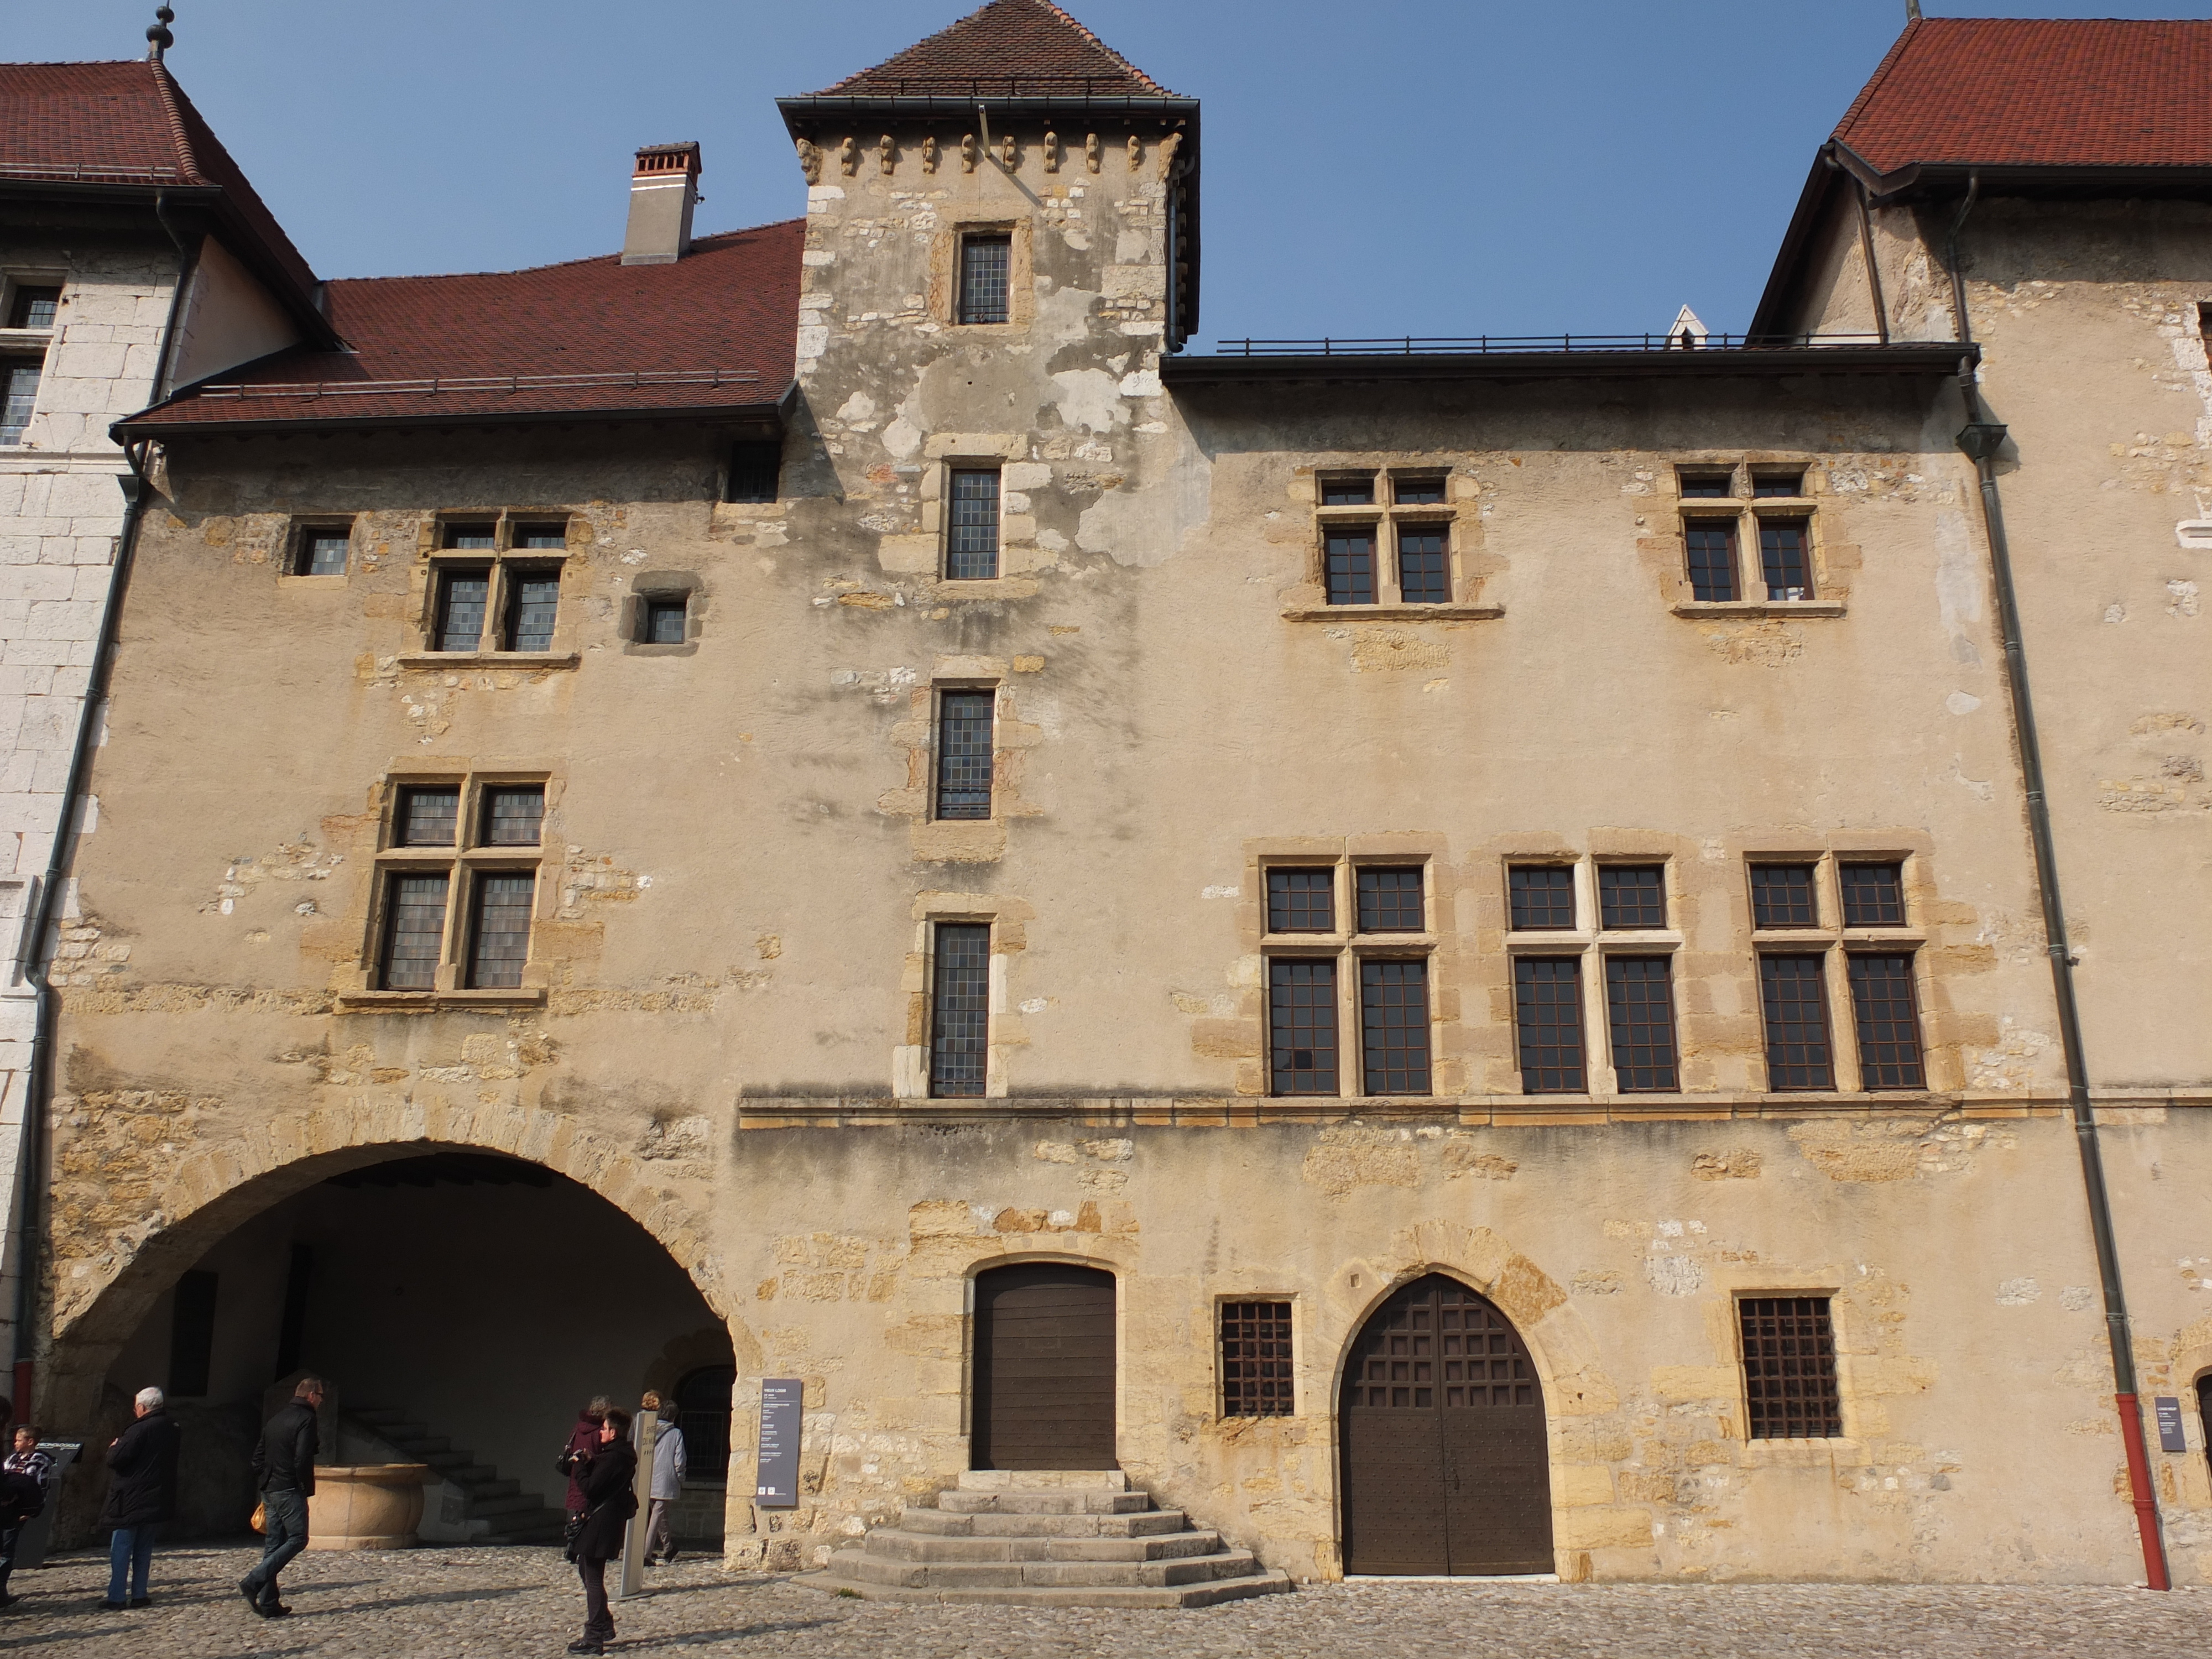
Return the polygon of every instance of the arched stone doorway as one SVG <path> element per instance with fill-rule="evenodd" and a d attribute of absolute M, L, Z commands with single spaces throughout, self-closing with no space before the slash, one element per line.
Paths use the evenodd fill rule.
<path fill-rule="evenodd" d="M 1401 1287 L 1378 1307 L 1357 1334 L 1348 1353 L 1338 1410 L 1344 1558 L 1348 1574 L 1447 1576 L 1547 1573 L 1554 1570 L 1546 1418 L 1541 1385 L 1526 1344 L 1498 1306 L 1455 1279 L 1433 1273 Z"/>
<path fill-rule="evenodd" d="M 539 1541 L 557 1537 L 564 1483 L 551 1466 L 582 1404 L 601 1392 L 634 1407 L 645 1389 L 672 1393 L 684 1377 L 708 1368 L 732 1376 L 731 1335 L 696 1283 L 642 1224 L 587 1187 L 537 1162 L 479 1148 L 415 1143 L 332 1154 L 275 1170 L 213 1206 L 228 1226 L 182 1225 L 143 1251 L 56 1343 L 54 1373 L 88 1399 L 76 1423 L 98 1442 L 127 1419 L 129 1395 L 149 1382 L 164 1388 L 185 1431 L 178 1532 L 204 1535 L 241 1532 L 253 1500 L 246 1457 L 261 1420 L 301 1370 L 331 1379 L 335 1407 L 325 1424 L 325 1462 L 428 1462 L 441 1475 L 425 1505 L 424 1537 L 443 1542 Z M 715 1538 L 694 1525 L 692 1544 L 719 1542 L 720 1491 L 683 1505 L 684 1514 L 709 1518 Z M 723 1463 L 694 1462 L 693 1481 L 719 1488 L 727 1479 Z"/>

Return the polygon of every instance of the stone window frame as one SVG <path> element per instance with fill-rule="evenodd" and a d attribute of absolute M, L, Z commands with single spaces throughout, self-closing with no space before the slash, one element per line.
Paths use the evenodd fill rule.
<path fill-rule="evenodd" d="M 1301 1296 L 1296 1291 L 1277 1288 L 1236 1291 L 1218 1291 L 1212 1297 L 1211 1339 L 1214 1371 L 1214 1416 L 1217 1422 L 1259 1423 L 1292 1419 L 1305 1414 L 1307 1381 L 1302 1356 L 1307 1322 Z M 1291 1404 L 1287 1411 L 1265 1413 L 1231 1413 L 1226 1409 L 1226 1382 L 1222 1328 L 1227 1305 L 1255 1303 L 1278 1303 L 1288 1305 L 1290 1332 L 1288 1341 Z"/>
<path fill-rule="evenodd" d="M 376 806 L 377 829 L 362 944 L 349 987 L 338 996 L 339 1012 L 427 1012 L 457 1007 L 536 1007 L 547 1001 L 549 966 L 535 950 L 540 926 L 553 916 L 547 876 L 560 867 L 547 850 L 559 787 L 551 771 L 534 769 L 425 769 L 395 771 L 382 781 Z M 524 964 L 520 987 L 480 989 L 462 986 L 477 883 L 483 876 L 527 872 L 532 877 L 532 953 Z M 408 873 L 446 873 L 449 878 L 434 985 L 427 990 L 389 990 L 379 986 L 393 877 Z M 541 788 L 545 806 L 536 846 L 494 846 L 478 842 L 487 790 L 514 787 Z M 459 796 L 455 841 L 452 847 L 409 848 L 398 845 L 398 813 L 409 789 L 453 788 Z"/>
<path fill-rule="evenodd" d="M 1888 845 L 1808 848 L 1800 844 L 1747 847 L 1740 852 L 1744 913 L 1747 921 L 1753 968 L 1749 986 L 1759 1023 L 1761 1072 L 1766 1071 L 1765 1019 L 1758 960 L 1766 954 L 1820 956 L 1822 962 L 1821 983 L 1830 1036 L 1833 1090 L 1775 1090 L 1769 1080 L 1768 1091 L 1797 1100 L 1840 1094 L 1909 1100 L 1936 1092 L 1928 1016 L 1933 992 L 1926 911 L 1929 895 L 1921 849 Z M 1856 1011 L 1849 981 L 1850 957 L 1862 952 L 1909 955 L 1923 1079 L 1921 1089 L 1869 1088 L 1864 1083 L 1859 1050 Z M 1816 921 L 1810 927 L 1760 928 L 1751 908 L 1751 870 L 1753 864 L 1812 864 Z M 1905 924 L 1896 927 L 1852 927 L 1843 925 L 1839 868 L 1842 864 L 1899 863 Z"/>
<path fill-rule="evenodd" d="M 279 586 L 309 589 L 344 586 L 356 568 L 359 515 L 344 514 L 295 515 L 288 527 L 276 575 Z M 344 572 L 310 576 L 302 568 L 307 538 L 313 534 L 343 529 L 348 540 L 347 564 Z"/>
<path fill-rule="evenodd" d="M 923 1109 L 970 1109 L 1009 1097 L 1012 1055 L 1029 1044 L 1021 1016 L 1013 1009 L 1009 992 L 1012 957 L 1026 949 L 1025 925 L 1035 913 L 1026 902 L 1003 895 L 930 892 L 918 896 L 911 910 L 915 932 L 900 982 L 905 1006 L 903 1040 L 892 1054 L 892 1094 Z M 988 927 L 989 933 L 989 968 L 985 1087 L 981 1097 L 935 1097 L 930 1088 L 937 928 L 945 924 Z"/>
<path fill-rule="evenodd" d="M 1027 334 L 1036 317 L 1033 222 L 1028 215 L 976 212 L 957 216 L 934 234 L 931 242 L 927 303 L 933 321 L 964 338 L 1011 337 Z M 1009 240 L 1007 320 L 1003 323 L 963 323 L 958 318 L 961 249 L 969 235 L 1006 235 Z"/>
<path fill-rule="evenodd" d="M 1378 461 L 1317 464 L 1304 483 L 1303 503 L 1311 514 L 1312 531 L 1301 579 L 1285 597 L 1281 613 L 1285 620 L 1342 623 L 1350 620 L 1412 621 L 1488 619 L 1503 616 L 1503 606 L 1476 602 L 1486 574 L 1476 568 L 1471 543 L 1480 537 L 1479 518 L 1461 513 L 1460 502 L 1473 498 L 1474 480 L 1455 463 Z M 1333 529 L 1371 526 L 1376 538 L 1377 601 L 1370 605 L 1329 604 L 1326 580 L 1327 540 Z M 1441 603 L 1404 601 L 1400 584 L 1397 542 L 1401 529 L 1438 528 L 1444 531 L 1452 599 Z M 1372 480 L 1374 498 L 1370 503 L 1332 506 L 1322 502 L 1325 484 L 1363 478 Z M 1395 499 L 1398 483 L 1442 479 L 1443 499 L 1441 502 L 1399 504 Z"/>
<path fill-rule="evenodd" d="M 927 772 L 924 801 L 924 821 L 933 823 L 1002 823 L 1005 817 L 1002 801 L 1001 731 L 1009 710 L 1006 702 L 1008 690 L 1003 679 L 991 676 L 954 673 L 932 678 L 928 686 L 929 697 Z M 983 818 L 957 818 L 941 816 L 939 809 L 945 693 L 961 691 L 988 691 L 992 693 L 992 763 L 991 801 L 988 813 Z"/>
<path fill-rule="evenodd" d="M 1847 613 L 1848 589 L 1839 576 L 1857 550 L 1828 546 L 1823 506 L 1825 474 L 1812 457 L 1763 452 L 1678 459 L 1666 472 L 1675 495 L 1674 541 L 1675 555 L 1669 587 L 1671 612 L 1683 617 L 1840 618 Z M 1802 524 L 1814 597 L 1801 600 L 1766 599 L 1763 566 L 1759 560 L 1759 529 L 1768 519 Z M 1687 531 L 1694 524 L 1725 521 L 1735 526 L 1734 550 L 1736 599 L 1696 599 L 1688 573 Z M 1786 471 L 1800 474 L 1805 493 L 1792 496 L 1759 496 L 1753 493 L 1758 475 Z M 1729 478 L 1729 493 L 1720 497 L 1692 497 L 1680 494 L 1684 478 L 1723 475 Z"/>
<path fill-rule="evenodd" d="M 686 571 L 646 571 L 630 579 L 629 592 L 618 601 L 617 622 L 623 655 L 642 657 L 686 657 L 696 654 L 706 617 L 706 587 L 697 574 Z M 685 606 L 684 639 L 680 642 L 653 642 L 644 637 L 649 603 L 681 599 Z"/>
<path fill-rule="evenodd" d="M 1682 1094 L 1682 962 L 1688 944 L 1681 926 L 1681 877 L 1675 855 L 1660 848 L 1645 853 L 1610 849 L 1603 853 L 1504 854 L 1498 861 L 1498 889 L 1504 908 L 1508 1026 L 1517 1073 L 1519 1049 L 1517 1009 L 1513 1001 L 1515 961 L 1521 957 L 1572 957 L 1580 961 L 1579 1002 L 1583 1024 L 1583 1091 L 1538 1091 L 1534 1098 L 1670 1100 Z M 1678 1087 L 1672 1091 L 1622 1090 L 1613 1061 L 1607 969 L 1607 958 L 1613 957 L 1668 957 Z M 1658 928 L 1607 928 L 1603 926 L 1598 871 L 1604 866 L 1650 866 L 1662 867 L 1667 925 Z M 1570 928 L 1516 929 L 1511 926 L 1510 872 L 1516 867 L 1569 868 L 1572 873 L 1576 925 Z"/>
<path fill-rule="evenodd" d="M 589 565 L 580 555 L 589 546 L 589 527 L 583 517 L 568 507 L 441 510 L 427 517 L 419 534 L 416 599 L 419 647 L 397 654 L 402 669 L 450 669 L 471 667 L 562 669 L 580 666 L 579 638 Z M 443 573 L 457 567 L 488 566 L 492 574 L 486 607 L 487 626 L 505 614 L 512 569 L 531 565 L 557 568 L 559 583 L 558 606 L 550 648 L 544 651 L 483 650 L 453 652 L 435 649 L 439 597 Z M 492 548 L 450 548 L 444 545 L 448 527 L 488 521 L 494 525 Z M 525 527 L 549 525 L 556 520 L 563 526 L 564 546 L 558 550 L 515 546 L 516 534 Z"/>

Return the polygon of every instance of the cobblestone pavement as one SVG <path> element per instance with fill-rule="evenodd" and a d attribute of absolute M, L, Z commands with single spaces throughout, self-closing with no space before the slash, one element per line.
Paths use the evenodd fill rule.
<path fill-rule="evenodd" d="M 1759 1659 L 2060 1656 L 2160 1659 L 2212 1651 L 2212 1593 L 1980 1587 L 1701 1586 L 1691 1587 L 1396 1583 L 1322 1586 L 1199 1612 L 1117 1612 L 922 1607 L 824 1597 L 775 1577 L 727 1573 L 702 1558 L 650 1572 L 648 1595 L 617 1607 L 617 1653 L 844 1659 L 1459 1659 L 1485 1650 L 1516 1659 Z M 0 1616 L 0 1651 L 68 1659 L 488 1659 L 560 1654 L 581 1626 L 580 1593 L 557 1551 L 524 1548 L 305 1555 L 283 1577 L 292 1617 L 264 1622 L 248 1610 L 233 1586 L 257 1556 L 249 1549 L 184 1547 L 156 1553 L 153 1607 L 124 1613 L 102 1610 L 106 1559 L 78 1553 L 15 1577 L 22 1601 Z"/>

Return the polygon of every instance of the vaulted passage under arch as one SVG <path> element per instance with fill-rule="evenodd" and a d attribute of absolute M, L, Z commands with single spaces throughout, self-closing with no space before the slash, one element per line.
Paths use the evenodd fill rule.
<path fill-rule="evenodd" d="M 1374 1313 L 1356 1337 L 1346 1365 L 1339 1413 L 1346 1570 L 1354 1574 L 1475 1575 L 1547 1573 L 1554 1570 L 1545 1413 L 1541 1388 L 1528 1350 L 1502 1311 L 1458 1280 L 1432 1273 L 1399 1289 Z"/>
<path fill-rule="evenodd" d="M 104 1439 L 127 1420 L 130 1395 L 149 1383 L 167 1389 L 185 1432 L 179 1534 L 242 1533 L 255 1498 L 246 1461 L 260 1422 L 301 1370 L 330 1378 L 338 1420 L 325 1426 L 325 1462 L 428 1459 L 449 1478 L 429 1491 L 422 1531 L 431 1540 L 490 1541 L 556 1535 L 565 1485 L 552 1466 L 582 1404 L 599 1393 L 633 1408 L 648 1388 L 672 1395 L 689 1379 L 684 1403 L 702 1449 L 678 1529 L 697 1541 L 720 1538 L 726 1467 L 710 1449 L 726 1445 L 732 1353 L 727 1330 L 686 1274 L 637 1223 L 585 1187 L 532 1162 L 466 1149 L 427 1150 L 418 1143 L 385 1160 L 345 1167 L 242 1220 L 163 1288 L 106 1370 L 94 1431 Z M 701 1377 L 722 1381 L 720 1419 Z"/>

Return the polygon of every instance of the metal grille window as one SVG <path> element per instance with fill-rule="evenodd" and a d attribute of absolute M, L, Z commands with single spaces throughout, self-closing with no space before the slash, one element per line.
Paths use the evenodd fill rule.
<path fill-rule="evenodd" d="M 1271 1061 L 1271 1087 L 1276 1095 L 1334 1095 L 1339 1092 L 1336 963 L 1328 960 L 1278 960 L 1269 962 Z"/>
<path fill-rule="evenodd" d="M 544 652 L 550 649 L 558 602 L 559 578 L 557 571 L 541 568 L 510 569 L 507 574 L 507 648 L 516 652 Z"/>
<path fill-rule="evenodd" d="M 1272 868 L 1267 872 L 1269 933 L 1334 932 L 1334 868 Z"/>
<path fill-rule="evenodd" d="M 514 544 L 517 549 L 565 550 L 567 544 L 566 524 L 559 522 L 544 522 L 520 526 L 515 533 Z"/>
<path fill-rule="evenodd" d="M 1735 526 L 1729 520 L 1692 522 L 1685 530 L 1688 574 L 1694 599 L 1699 602 L 1734 602 L 1737 598 Z"/>
<path fill-rule="evenodd" d="M 1663 866 L 1607 865 L 1599 867 L 1598 878 L 1601 927 L 1610 930 L 1650 930 L 1666 927 L 1666 902 Z"/>
<path fill-rule="evenodd" d="M 1683 499 L 1726 499 L 1733 494 L 1734 476 L 1731 471 L 1697 472 L 1684 471 L 1679 475 L 1679 493 Z"/>
<path fill-rule="evenodd" d="M 490 590 L 490 571 L 482 567 L 447 567 L 439 570 L 434 649 L 443 652 L 476 652 L 481 647 Z"/>
<path fill-rule="evenodd" d="M 410 848 L 453 847 L 456 841 L 460 796 L 458 787 L 410 787 L 402 792 L 395 827 L 397 845 Z"/>
<path fill-rule="evenodd" d="M 19 446 L 34 413 L 41 367 L 37 362 L 0 362 L 0 446 Z"/>
<path fill-rule="evenodd" d="M 471 929 L 469 984 L 471 988 L 512 988 L 520 987 L 527 955 L 535 878 L 529 873 L 481 874 L 477 880 Z"/>
<path fill-rule="evenodd" d="M 1011 237 L 1006 234 L 965 235 L 962 240 L 958 320 L 962 325 L 1002 324 L 1008 320 Z"/>
<path fill-rule="evenodd" d="M 1374 547 L 1374 532 L 1370 526 L 1329 532 L 1325 540 L 1325 592 L 1329 605 L 1370 605 L 1376 602 Z"/>
<path fill-rule="evenodd" d="M 496 526 L 494 521 L 449 521 L 445 525 L 441 546 L 450 550 L 491 550 L 496 545 Z"/>
<path fill-rule="evenodd" d="M 1802 469 L 1780 471 L 1760 470 L 1753 472 L 1753 495 L 1759 498 L 1799 498 L 1804 495 Z"/>
<path fill-rule="evenodd" d="M 781 441 L 742 441 L 732 446 L 725 490 L 725 501 L 735 503 L 772 503 L 778 499 L 781 453 Z"/>
<path fill-rule="evenodd" d="M 1741 1349 L 1746 1383 L 1748 1438 L 1839 1438 L 1843 1433 L 1831 1312 L 1832 1298 L 1826 1297 L 1738 1297 Z"/>
<path fill-rule="evenodd" d="M 1000 473 L 994 470 L 963 470 L 951 473 L 951 507 L 946 574 L 951 580 L 990 580 L 998 577 L 1000 559 Z"/>
<path fill-rule="evenodd" d="M 987 1079 L 989 989 L 989 928 L 987 925 L 945 923 L 936 926 L 932 1008 L 930 1083 L 932 1095 L 939 1097 L 975 1097 L 983 1095 Z"/>
<path fill-rule="evenodd" d="M 1390 867 L 1361 866 L 1356 872 L 1359 925 L 1362 933 L 1425 931 L 1424 872 L 1421 867 Z"/>
<path fill-rule="evenodd" d="M 644 603 L 641 633 L 642 642 L 655 644 L 680 644 L 685 641 L 689 605 L 684 599 L 650 599 Z"/>
<path fill-rule="evenodd" d="M 1511 928 L 1516 931 L 1542 930 L 1571 930 L 1577 925 L 1572 869 L 1559 866 L 1514 866 L 1509 869 L 1509 892 Z"/>
<path fill-rule="evenodd" d="M 1394 480 L 1393 500 L 1398 506 L 1442 504 L 1445 498 L 1445 480 L 1443 477 L 1401 477 Z"/>
<path fill-rule="evenodd" d="M 56 325 L 61 289 L 56 286 L 21 286 L 15 289 L 9 309 L 9 327 L 32 330 L 51 330 Z"/>
<path fill-rule="evenodd" d="M 1870 1090 L 1917 1090 L 1926 1087 L 1913 982 L 1913 957 L 1905 953 L 1851 953 L 1847 958 L 1847 975 L 1854 1007 L 1863 1089 Z"/>
<path fill-rule="evenodd" d="M 1888 861 L 1840 864 L 1838 872 L 1844 926 L 1850 927 L 1885 927 L 1905 925 L 1901 862 Z"/>
<path fill-rule="evenodd" d="M 1286 1301 L 1226 1303 L 1220 1304 L 1219 1344 L 1222 1386 L 1222 1414 L 1225 1417 L 1289 1416 L 1294 1413 L 1291 1336 L 1291 1304 Z"/>
<path fill-rule="evenodd" d="M 1817 954 L 1793 955 L 1765 954 L 1759 961 L 1769 1088 L 1777 1091 L 1827 1090 L 1835 1086 L 1824 982 L 1824 957 Z"/>
<path fill-rule="evenodd" d="M 490 787 L 484 791 L 485 807 L 483 842 L 495 846 L 522 846 L 539 844 L 545 796 L 542 785 L 523 787 Z"/>
<path fill-rule="evenodd" d="M 441 956 L 446 902 L 450 877 L 440 874 L 395 875 L 389 878 L 384 945 L 381 954 L 380 987 L 389 990 L 426 990 L 433 988 Z"/>
<path fill-rule="evenodd" d="M 1357 506 L 1372 506 L 1375 502 L 1375 483 L 1372 475 L 1352 477 L 1324 478 L 1322 483 L 1322 505 L 1328 507 Z"/>
<path fill-rule="evenodd" d="M 1750 870 L 1754 927 L 1761 929 L 1809 928 L 1818 926 L 1813 864 L 1753 864 Z"/>
<path fill-rule="evenodd" d="M 1680 1088 L 1670 982 L 1670 962 L 1668 957 L 1611 957 L 1605 961 L 1612 1056 L 1618 1085 L 1623 1091 L 1671 1091 Z"/>
<path fill-rule="evenodd" d="M 307 526 L 300 531 L 293 569 L 295 574 L 319 576 L 344 574 L 348 566 L 350 535 L 348 526 Z"/>
<path fill-rule="evenodd" d="M 1578 958 L 1520 957 L 1514 959 L 1517 1038 L 1523 1091 L 1527 1092 L 1580 1092 L 1587 1087 Z"/>
<path fill-rule="evenodd" d="M 1762 520 L 1759 525 L 1760 552 L 1769 601 L 1792 601 L 1811 599 L 1814 596 L 1808 553 L 1806 524 L 1801 520 Z"/>
<path fill-rule="evenodd" d="M 1401 529 L 1399 533 L 1399 571 L 1401 599 L 1407 604 L 1445 604 L 1450 599 L 1450 584 L 1445 532 L 1440 528 Z"/>
<path fill-rule="evenodd" d="M 993 808 L 994 690 L 947 690 L 939 694 L 935 815 L 939 819 L 988 819 Z"/>
<path fill-rule="evenodd" d="M 1431 1089 L 1427 968 L 1425 960 L 1370 960 L 1360 963 L 1363 1048 L 1363 1092 L 1371 1096 L 1427 1094 Z"/>

